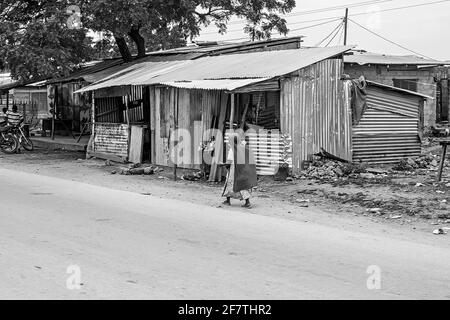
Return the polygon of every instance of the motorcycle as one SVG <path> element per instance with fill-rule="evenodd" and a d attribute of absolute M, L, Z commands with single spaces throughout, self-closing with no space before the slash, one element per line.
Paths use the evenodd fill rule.
<path fill-rule="evenodd" d="M 26 135 L 21 124 L 19 124 L 17 125 L 12 127 L 12 132 L 16 138 L 19 142 L 20 146 L 22 146 L 25 150 L 29 151 L 33 151 L 34 147 L 33 143 Z"/>
<path fill-rule="evenodd" d="M 4 127 L 0 127 L 0 147 L 1 151 L 7 154 L 15 154 L 19 148 L 19 141 L 12 132 L 11 133 L 12 127 L 10 126 L 6 126 Z"/>

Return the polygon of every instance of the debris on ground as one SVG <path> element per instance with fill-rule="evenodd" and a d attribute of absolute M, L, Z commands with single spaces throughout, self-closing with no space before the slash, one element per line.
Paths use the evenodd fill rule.
<path fill-rule="evenodd" d="M 204 178 L 204 172 L 200 171 L 196 171 L 198 172 L 186 174 L 182 175 L 181 179 L 183 180 L 190 181 L 196 181 L 200 180 Z"/>
<path fill-rule="evenodd" d="M 397 171 L 407 171 L 412 172 L 418 169 L 426 169 L 434 171 L 438 169 L 440 158 L 438 155 L 429 154 L 425 154 L 418 157 L 412 158 L 413 157 L 403 159 L 398 162 L 400 163 L 395 164 L 392 168 L 392 170 Z"/>
<path fill-rule="evenodd" d="M 433 234 L 438 235 L 442 235 L 446 234 L 446 231 L 444 229 L 440 228 L 441 229 L 437 229 L 433 231 Z"/>
<path fill-rule="evenodd" d="M 121 168 L 120 174 L 123 175 L 151 175 L 155 174 L 157 167 L 152 166 L 148 167 L 136 167 L 135 165 L 130 168 Z"/>
<path fill-rule="evenodd" d="M 344 163 L 336 160 L 332 160 L 320 158 L 321 159 L 314 160 L 308 168 L 302 172 L 301 177 L 305 179 L 328 180 L 332 179 L 336 179 L 344 177 L 358 178 L 360 177 L 364 179 L 372 179 L 378 176 L 384 176 L 386 175 L 385 171 L 380 171 L 379 170 L 380 174 L 370 173 L 368 171 L 368 165 L 361 163 Z M 372 170 L 372 172 L 379 172 L 376 170 Z"/>

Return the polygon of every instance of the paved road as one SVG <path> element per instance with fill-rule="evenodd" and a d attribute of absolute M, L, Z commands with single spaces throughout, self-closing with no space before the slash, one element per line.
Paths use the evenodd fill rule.
<path fill-rule="evenodd" d="M 304 299 L 327 298 L 347 299 L 450 298 L 450 250 L 411 241 L 389 239 L 385 236 L 356 233 L 312 224 L 256 215 L 249 212 L 231 211 L 103 188 L 75 182 L 0 169 L 0 298 L 70 299 L 109 298 L 165 299 L 248 299 Z M 381 290 L 367 289 L 367 267 L 377 265 L 381 270 Z M 80 289 L 69 290 L 66 283 L 75 284 L 79 270 L 81 282 Z"/>

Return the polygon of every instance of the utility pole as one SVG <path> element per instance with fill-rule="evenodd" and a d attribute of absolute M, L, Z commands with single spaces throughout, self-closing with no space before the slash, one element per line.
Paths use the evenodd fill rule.
<path fill-rule="evenodd" d="M 348 24 L 348 10 L 349 12 L 348 8 L 346 8 L 344 22 L 344 45 L 347 45 L 347 40 Z"/>

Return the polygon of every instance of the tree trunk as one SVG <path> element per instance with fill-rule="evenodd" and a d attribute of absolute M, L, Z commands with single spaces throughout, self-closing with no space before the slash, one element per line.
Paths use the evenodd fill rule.
<path fill-rule="evenodd" d="M 120 36 L 114 36 L 115 40 L 117 44 L 122 57 L 125 62 L 129 62 L 132 60 L 132 56 L 129 49 L 128 45 L 126 42 L 125 38 Z"/>
<path fill-rule="evenodd" d="M 128 34 L 132 40 L 136 43 L 136 45 L 138 52 L 138 57 L 144 57 L 146 53 L 145 40 L 139 32 L 139 28 L 137 27 L 132 27 L 132 28 Z"/>

